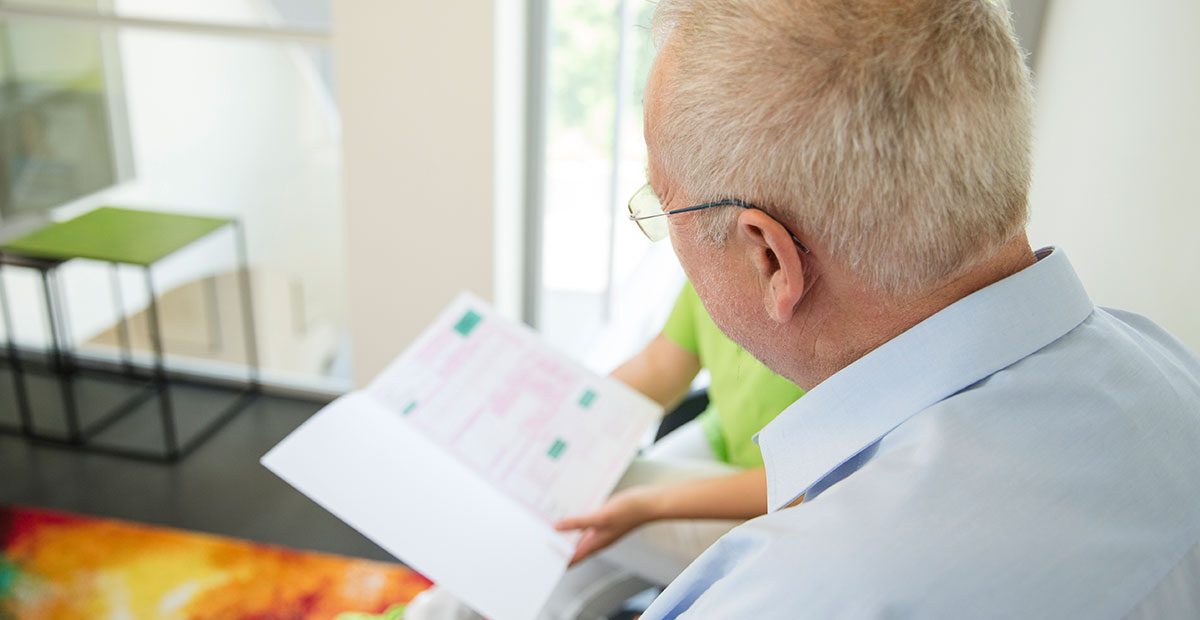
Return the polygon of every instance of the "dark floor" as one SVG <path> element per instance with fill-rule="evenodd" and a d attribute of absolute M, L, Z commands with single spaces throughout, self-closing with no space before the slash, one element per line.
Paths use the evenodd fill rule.
<path fill-rule="evenodd" d="M 267 471 L 257 459 L 322 406 L 318 403 L 261 395 L 209 440 L 181 461 L 170 465 L 88 453 L 0 433 L 0 503 L 36 506 L 200 531 L 299 548 L 381 560 L 394 560 L 391 556 Z M 89 375 L 72 381 L 71 390 L 85 426 L 143 387 L 137 383 Z M 173 388 L 181 431 L 186 437 L 236 398 L 227 390 L 179 386 Z M 61 433 L 65 426 L 63 413 L 64 391 L 52 374 L 25 374 L 36 428 L 48 434 Z M 156 398 L 148 398 L 143 406 L 95 438 L 110 445 L 156 446 L 160 430 Z M 14 375 L 8 367 L 0 367 L 0 426 L 14 427 L 18 419 Z"/>

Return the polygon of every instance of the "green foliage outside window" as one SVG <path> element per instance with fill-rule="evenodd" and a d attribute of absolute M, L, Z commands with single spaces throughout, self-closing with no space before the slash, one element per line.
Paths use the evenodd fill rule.
<path fill-rule="evenodd" d="M 619 38 L 619 3 L 612 0 L 565 0 L 552 3 L 551 61 L 550 70 L 550 135 L 557 137 L 570 137 L 583 142 L 599 156 L 606 156 L 611 144 Z M 635 12 L 634 29 L 627 34 L 631 57 L 631 80 L 630 99 L 624 102 L 626 112 L 624 132 L 640 128 L 642 90 L 655 52 L 648 27 L 655 5 L 645 0 L 628 0 Z"/>

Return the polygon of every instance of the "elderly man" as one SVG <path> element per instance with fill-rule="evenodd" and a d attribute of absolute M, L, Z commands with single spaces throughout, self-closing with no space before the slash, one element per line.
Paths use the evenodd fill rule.
<path fill-rule="evenodd" d="M 1172 337 L 1140 315 L 1094 307 L 1062 249 L 1031 250 L 1024 233 L 1030 166 L 1031 86 L 1004 7 L 988 0 L 662 0 L 654 18 L 660 52 L 647 86 L 645 127 L 652 197 L 631 202 L 631 215 L 653 239 L 669 235 L 690 279 L 720 328 L 778 373 L 811 390 L 757 435 L 767 468 L 768 514 L 731 531 L 683 572 L 647 611 L 646 618 L 945 617 L 1200 617 L 1200 360 Z M 1155 249 L 1114 247 L 1115 253 Z"/>

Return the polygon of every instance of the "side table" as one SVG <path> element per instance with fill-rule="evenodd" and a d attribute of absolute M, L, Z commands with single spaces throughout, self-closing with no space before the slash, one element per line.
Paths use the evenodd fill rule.
<path fill-rule="evenodd" d="M 150 460 L 175 461 L 194 450 L 253 401 L 260 389 L 258 358 L 244 231 L 237 219 L 174 214 L 113 207 L 101 207 L 70 220 L 51 224 L 17 239 L 0 244 L 0 268 L 14 267 L 38 270 L 50 328 L 50 362 L 54 372 L 63 382 L 63 401 L 67 419 L 66 437 L 51 436 L 37 430 L 24 379 L 27 370 L 13 337 L 11 299 L 0 277 L 0 305 L 8 338 L 7 353 L 14 380 L 20 418 L 18 429 L 6 429 L 32 439 L 88 450 Z M 241 311 L 244 326 L 247 376 L 236 400 L 185 440 L 180 436 L 170 387 L 173 382 L 204 383 L 169 377 L 167 372 L 158 299 L 152 266 L 183 248 L 228 227 L 233 230 Z M 76 258 L 104 262 L 112 266 L 114 299 L 119 315 L 118 333 L 123 347 L 121 369 L 82 363 L 73 353 L 66 318 L 67 314 L 58 273 L 63 264 Z M 77 403 L 70 382 L 75 374 L 83 371 L 112 374 L 147 382 L 144 388 L 88 426 L 81 423 Z M 147 297 L 146 316 L 153 357 L 151 369 L 140 368 L 133 363 L 129 348 L 128 325 L 116 270 L 120 264 L 142 269 Z M 130 450 L 102 445 L 92 441 L 98 434 L 133 412 L 152 395 L 159 398 L 163 451 Z"/>

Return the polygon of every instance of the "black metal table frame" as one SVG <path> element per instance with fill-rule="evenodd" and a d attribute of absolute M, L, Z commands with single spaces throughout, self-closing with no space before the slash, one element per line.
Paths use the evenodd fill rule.
<path fill-rule="evenodd" d="M 213 387 L 215 382 L 168 377 L 157 293 L 153 277 L 153 264 L 141 265 L 148 297 L 146 322 L 153 355 L 153 364 L 149 370 L 140 369 L 133 363 L 128 321 L 119 278 L 120 263 L 110 263 L 113 301 L 118 317 L 117 329 L 121 355 L 120 371 L 107 366 L 84 363 L 73 355 L 66 318 L 65 301 L 58 270 L 68 260 L 42 259 L 18 255 L 0 255 L 0 311 L 7 336 L 8 359 L 12 369 L 19 419 L 18 427 L 0 425 L 0 433 L 16 434 L 35 441 L 140 460 L 175 462 L 195 450 L 253 401 L 260 391 L 260 371 L 245 236 L 239 220 L 228 223 L 233 228 L 246 357 L 247 378 L 236 400 L 182 444 L 176 428 L 175 408 L 170 393 L 170 383 Z M 3 278 L 3 268 L 7 265 L 39 271 L 50 336 L 50 365 L 59 377 L 67 428 L 66 437 L 38 432 L 34 425 L 30 400 L 24 377 L 26 370 L 17 347 L 7 287 Z M 165 451 L 161 454 L 92 443 L 92 439 L 158 394 Z M 137 391 L 85 428 L 81 425 L 72 381 L 75 375 L 83 372 L 146 381 Z M 218 325 L 215 285 L 209 289 L 210 323 Z M 219 334 L 210 334 L 210 338 L 220 338 Z"/>

